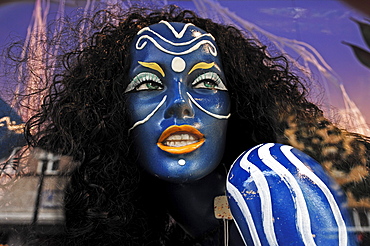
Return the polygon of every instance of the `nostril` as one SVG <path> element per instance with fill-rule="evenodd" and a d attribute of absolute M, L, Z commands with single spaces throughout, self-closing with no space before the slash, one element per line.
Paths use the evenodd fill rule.
<path fill-rule="evenodd" d="M 189 109 L 186 109 L 183 111 L 183 115 L 188 117 L 191 116 L 191 113 Z"/>
<path fill-rule="evenodd" d="M 174 111 L 173 108 L 169 108 L 171 109 L 167 109 L 164 116 L 166 117 L 164 118 L 169 118 L 174 115 Z"/>
<path fill-rule="evenodd" d="M 183 103 L 179 104 L 175 103 L 176 104 L 173 104 L 168 108 L 167 109 L 164 116 L 165 116 L 165 118 L 175 117 L 178 118 L 189 118 L 194 116 L 191 106 Z"/>

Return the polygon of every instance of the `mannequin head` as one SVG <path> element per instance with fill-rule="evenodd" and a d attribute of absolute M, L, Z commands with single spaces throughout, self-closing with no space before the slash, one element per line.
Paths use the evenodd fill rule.
<path fill-rule="evenodd" d="M 129 72 L 130 82 L 125 90 L 130 118 L 130 134 L 139 153 L 139 163 L 145 170 L 161 179 L 177 182 L 185 182 L 200 179 L 214 170 L 220 162 L 224 151 L 227 123 L 230 110 L 230 102 L 225 79 L 219 54 L 216 43 L 212 35 L 191 24 L 161 21 L 160 23 L 149 26 L 139 31 L 132 44 L 131 51 L 131 66 Z"/>

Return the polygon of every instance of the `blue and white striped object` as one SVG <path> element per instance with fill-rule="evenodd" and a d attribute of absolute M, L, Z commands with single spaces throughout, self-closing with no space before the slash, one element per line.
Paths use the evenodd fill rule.
<path fill-rule="evenodd" d="M 227 181 L 227 189 L 230 208 L 236 223 L 246 245 L 313 245 L 338 246 L 356 245 L 355 237 L 347 232 L 347 227 L 351 223 L 346 209 L 345 196 L 338 185 L 329 177 L 318 163 L 306 154 L 290 146 L 278 144 L 269 143 L 259 145 L 243 153 L 234 163 L 229 173 Z"/>

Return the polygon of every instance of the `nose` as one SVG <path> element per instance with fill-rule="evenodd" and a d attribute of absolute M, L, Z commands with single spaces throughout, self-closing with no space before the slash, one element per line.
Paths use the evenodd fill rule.
<path fill-rule="evenodd" d="M 186 93 L 186 89 L 184 84 L 180 82 L 176 82 L 175 86 L 169 91 L 168 96 L 168 102 L 164 117 L 167 118 L 173 117 L 181 119 L 188 118 L 193 118 L 194 116 L 194 110 L 189 97 Z"/>

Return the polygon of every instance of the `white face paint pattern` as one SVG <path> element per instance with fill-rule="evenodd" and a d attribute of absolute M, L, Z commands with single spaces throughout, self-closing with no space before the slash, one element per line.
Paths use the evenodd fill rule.
<path fill-rule="evenodd" d="M 183 29 L 179 32 L 177 32 L 169 22 L 163 20 L 159 22 L 164 24 L 171 30 L 175 37 L 179 39 L 182 38 L 186 31 L 189 26 L 195 26 L 191 23 L 188 23 L 184 25 Z"/>
<path fill-rule="evenodd" d="M 171 66 L 172 70 L 176 72 L 183 72 L 185 70 L 186 66 L 186 62 L 180 57 L 174 57 L 172 61 Z"/>
<path fill-rule="evenodd" d="M 196 38 L 186 42 L 179 43 L 175 43 L 168 40 L 161 35 L 154 31 L 149 28 L 151 27 L 146 27 L 142 29 L 136 34 L 139 35 L 144 31 L 148 31 L 154 34 L 161 39 L 166 42 L 174 46 L 181 46 L 188 45 L 198 39 L 205 36 L 208 36 L 215 40 L 213 36 L 212 35 L 208 33 L 204 34 L 202 34 L 196 35 Z M 160 21 L 159 23 L 165 24 L 172 32 L 174 36 L 178 39 L 181 39 L 189 26 L 194 26 L 193 24 L 189 23 L 185 25 L 184 25 L 183 29 L 179 32 L 176 31 L 171 24 L 166 21 Z"/>
<path fill-rule="evenodd" d="M 159 103 L 152 112 L 148 114 L 145 118 L 139 121 L 135 122 L 133 126 L 128 130 L 129 132 L 139 125 L 143 124 L 149 120 L 158 110 L 165 102 L 167 98 L 167 95 L 165 95 Z"/>
<path fill-rule="evenodd" d="M 195 101 L 195 100 L 191 95 L 190 93 L 186 92 L 190 99 L 193 104 L 194 104 L 201 110 L 207 114 L 215 118 L 220 119 L 227 119 L 231 116 L 230 112 L 228 115 L 221 115 L 215 114 L 205 109 L 199 104 Z"/>
<path fill-rule="evenodd" d="M 186 161 L 183 159 L 179 159 L 178 162 L 179 165 L 182 166 L 186 164 Z"/>
<path fill-rule="evenodd" d="M 139 125 L 143 124 L 149 120 L 158 110 L 165 102 L 167 98 L 167 96 L 166 94 L 163 98 L 152 112 L 150 113 L 143 119 L 134 123 L 134 124 L 129 130 L 129 132 Z M 191 94 L 187 92 L 187 94 L 192 102 L 201 110 L 211 116 L 218 119 L 227 119 L 231 116 L 230 112 L 229 114 L 225 116 L 212 113 L 205 109 L 195 101 L 195 100 L 191 95 Z"/>
<path fill-rule="evenodd" d="M 140 45 L 141 40 L 146 39 L 150 41 L 160 50 L 165 53 L 178 56 L 188 54 L 196 50 L 203 45 L 208 44 L 210 52 L 213 56 L 217 56 L 217 49 L 211 41 L 207 40 L 202 40 L 197 43 L 187 50 L 180 52 L 173 52 L 167 49 L 162 46 L 153 38 L 148 35 L 142 35 L 137 41 L 135 46 L 137 50 L 143 49 L 146 45 L 148 41 L 145 41 Z M 151 27 L 146 27 L 139 31 L 137 35 L 140 35 L 144 31 L 148 31 L 152 33 L 165 42 L 174 46 L 185 46 L 190 44 L 194 42 L 199 39 L 207 36 L 212 38 L 214 41 L 214 37 L 209 33 L 198 35 L 194 38 L 189 41 L 185 42 L 175 43 L 165 38 L 161 35 L 154 31 L 149 28 Z M 191 24 L 186 24 L 183 28 L 179 33 L 173 28 L 171 24 L 165 21 L 159 22 L 165 24 L 172 32 L 175 37 L 179 39 L 183 36 L 189 26 L 194 26 Z"/>
<path fill-rule="evenodd" d="M 140 50 L 144 48 L 146 46 L 147 42 L 148 41 L 143 42 L 143 44 L 139 46 L 139 42 L 143 39 L 145 38 L 149 40 L 160 50 L 166 53 L 173 55 L 183 55 L 188 54 L 196 50 L 200 47 L 205 44 L 207 44 L 211 47 L 210 52 L 213 56 L 217 56 L 217 51 L 213 43 L 208 40 L 203 40 L 197 43 L 189 49 L 182 52 L 173 52 L 166 49 L 159 44 L 158 44 L 156 40 L 155 40 L 151 37 L 147 35 L 142 35 L 138 40 L 136 45 L 136 49 Z M 194 39 L 194 40 L 199 38 L 198 37 Z"/>
<path fill-rule="evenodd" d="M 166 21 L 162 20 L 159 23 L 165 24 L 172 32 L 175 37 L 179 39 L 182 38 L 186 31 L 189 26 L 195 26 L 191 23 L 189 23 L 185 24 L 181 31 L 179 32 L 176 31 L 171 24 Z M 155 34 L 160 36 L 160 35 L 150 29 L 150 27 L 146 27 L 142 29 L 136 34 L 139 35 L 145 31 L 150 31 Z"/>
<path fill-rule="evenodd" d="M 139 50 L 143 49 L 146 46 L 147 42 L 146 40 L 141 46 L 139 44 L 141 40 L 145 38 L 149 40 L 160 50 L 166 53 L 175 55 L 179 55 L 188 54 L 198 49 L 201 45 L 206 44 L 210 44 L 210 52 L 213 56 L 217 56 L 217 50 L 213 43 L 207 40 L 203 40 L 195 44 L 194 46 L 183 52 L 172 52 L 164 48 L 160 45 L 151 37 L 147 35 L 142 35 L 137 41 L 136 45 L 136 49 Z M 193 39 L 187 42 L 175 43 L 168 40 L 161 35 L 154 31 L 149 28 L 151 27 L 146 27 L 139 31 L 137 35 L 140 35 L 143 31 L 148 31 L 154 34 L 159 38 L 168 43 L 174 46 L 183 46 L 188 45 L 203 37 L 208 36 L 214 40 L 213 36 L 210 33 L 198 35 Z M 176 72 L 181 72 L 185 70 L 186 66 L 186 62 L 180 57 L 174 57 L 172 61 L 171 68 Z M 139 125 L 143 124 L 149 120 L 164 103 L 167 97 L 167 94 L 161 101 L 155 109 L 143 119 L 135 123 L 129 130 L 129 132 Z M 165 24 L 172 32 L 175 37 L 179 39 L 182 38 L 188 27 L 194 25 L 190 23 L 186 24 L 180 32 L 176 31 L 171 24 L 166 21 L 159 22 Z M 226 116 L 218 115 L 208 111 L 198 104 L 191 95 L 187 93 L 193 103 L 201 110 L 211 116 L 218 119 L 227 119 L 230 117 L 230 113 Z"/>

